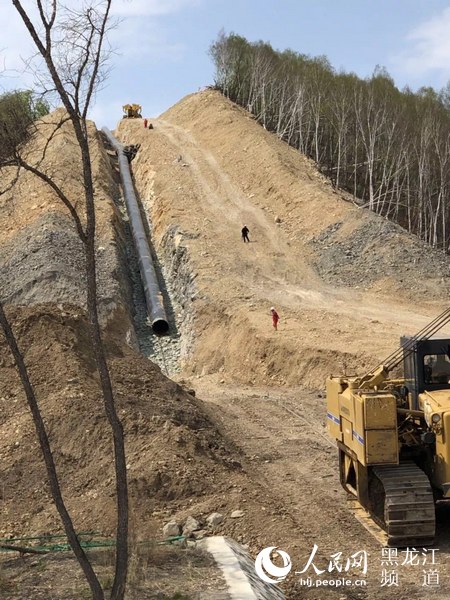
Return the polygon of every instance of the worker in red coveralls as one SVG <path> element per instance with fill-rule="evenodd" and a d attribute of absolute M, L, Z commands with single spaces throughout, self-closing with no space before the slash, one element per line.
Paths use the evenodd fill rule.
<path fill-rule="evenodd" d="M 144 128 L 147 128 L 148 123 L 148 119 L 146 117 L 144 120 Z"/>
<path fill-rule="evenodd" d="M 279 319 L 279 316 L 277 312 L 274 307 L 271 307 L 272 321 L 274 329 L 277 331 L 277 327 Z"/>

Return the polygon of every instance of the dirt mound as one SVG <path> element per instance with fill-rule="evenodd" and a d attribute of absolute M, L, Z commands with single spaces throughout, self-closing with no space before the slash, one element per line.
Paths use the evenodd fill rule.
<path fill-rule="evenodd" d="M 70 302 L 85 308 L 86 302 L 83 248 L 68 210 L 48 185 L 30 172 L 21 169 L 16 185 L 8 189 L 17 172 L 11 168 L 2 171 L 0 189 L 7 191 L 0 197 L 0 227 L 3 233 L 0 248 L 0 297 L 7 303 L 31 305 L 46 302 Z M 99 281 L 100 312 L 105 322 L 116 308 L 129 303 L 129 291 L 125 274 L 126 268 L 118 215 L 113 200 L 119 192 L 106 152 L 94 124 L 89 122 L 88 128 L 94 180 L 97 218 L 97 253 Z M 25 150 L 25 158 L 32 164 L 57 182 L 84 222 L 83 187 L 80 154 L 70 122 L 59 125 L 65 117 L 64 111 L 57 110 L 37 123 L 37 129 Z M 130 324 L 124 324 L 123 336 L 130 328 Z"/>
<path fill-rule="evenodd" d="M 83 250 L 68 212 L 48 187 L 29 173 L 21 172 L 16 186 L 0 197 L 0 225 L 5 233 L 0 244 L 0 277 L 1 297 L 7 306 L 47 424 L 64 494 L 78 530 L 98 529 L 113 533 L 115 525 L 115 499 L 110 432 L 104 414 L 85 316 L 84 259 Z M 132 336 L 132 307 L 125 238 L 115 202 L 119 193 L 117 178 L 95 126 L 91 123 L 89 129 L 95 186 L 97 222 L 97 259 L 100 305 L 109 360 L 120 413 L 125 427 L 132 509 L 132 524 L 143 535 L 161 536 L 159 526 L 181 507 L 202 505 L 204 510 L 217 510 L 217 495 L 243 479 L 238 453 L 214 425 L 202 403 L 162 375 L 159 368 L 129 347 L 128 342 Z M 0 523 L 0 536 L 60 531 L 60 521 L 50 501 L 46 478 L 32 423 L 6 342 L 0 334 L 0 440 L 2 517 Z M 26 151 L 29 160 L 57 181 L 83 218 L 80 158 L 71 126 L 67 123 L 54 130 L 65 113 L 57 111 L 41 121 Z M 2 174 L 1 183 L 3 190 L 12 182 L 15 172 L 8 170 Z"/>
<path fill-rule="evenodd" d="M 107 339 L 110 364 L 118 408 L 125 430 L 133 526 L 142 536 L 154 534 L 166 509 L 173 512 L 178 504 L 190 503 L 193 511 L 197 502 L 203 503 L 242 479 L 238 452 L 223 437 L 208 416 L 203 403 L 187 393 L 177 384 L 166 379 L 155 365 L 127 347 L 120 347 L 113 339 Z M 82 314 L 71 306 L 43 306 L 9 311 L 46 422 L 57 467 L 61 475 L 61 485 L 78 530 L 99 530 L 113 533 L 115 524 L 115 488 L 112 465 L 112 448 L 110 432 L 103 409 L 98 381 L 92 356 L 87 325 Z M 2 518 L 0 537 L 60 530 L 59 519 L 49 497 L 44 466 L 40 456 L 32 421 L 4 339 L 0 336 L 0 454 Z"/>
<path fill-rule="evenodd" d="M 412 298 L 425 293 L 433 297 L 442 297 L 448 288 L 449 266 L 448 257 L 441 252 L 435 251 L 412 235 L 408 235 L 401 227 L 364 210 L 364 219 L 359 213 L 353 214 L 351 219 L 334 223 L 309 242 L 315 251 L 317 269 L 323 280 L 330 284 L 353 286 L 363 285 L 376 291 L 383 291 L 386 277 L 391 279 L 391 287 L 397 287 L 402 294 Z"/>

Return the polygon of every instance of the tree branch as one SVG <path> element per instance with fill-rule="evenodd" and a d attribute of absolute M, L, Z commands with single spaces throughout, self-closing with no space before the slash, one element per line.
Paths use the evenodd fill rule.
<path fill-rule="evenodd" d="M 17 157 L 17 164 L 22 168 L 30 172 L 43 181 L 56 193 L 59 198 L 68 209 L 75 223 L 79 237 L 84 244 L 86 244 L 87 238 L 78 214 L 75 208 L 59 186 L 47 175 L 38 169 L 28 163 L 20 157 Z"/>
<path fill-rule="evenodd" d="M 111 0 L 107 0 L 106 10 L 105 10 L 101 25 L 99 32 L 99 42 L 98 46 L 92 74 L 88 88 L 85 104 L 84 110 L 82 116 L 84 119 L 86 118 L 88 109 L 94 89 L 98 73 L 101 60 L 101 56 L 103 43 L 106 33 L 106 28 L 110 10 L 111 6 Z"/>

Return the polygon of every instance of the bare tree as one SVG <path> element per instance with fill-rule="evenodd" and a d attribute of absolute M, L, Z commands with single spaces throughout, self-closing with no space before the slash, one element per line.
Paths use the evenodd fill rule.
<path fill-rule="evenodd" d="M 94 187 L 86 118 L 94 94 L 105 75 L 105 63 L 107 56 L 107 32 L 110 25 L 111 0 L 80 2 L 80 8 L 72 9 L 64 6 L 56 0 L 36 0 L 37 17 L 33 19 L 30 10 L 25 8 L 20 0 L 11 0 L 37 48 L 37 55 L 45 65 L 38 73 L 41 82 L 46 82 L 46 91 L 56 93 L 63 105 L 74 130 L 81 157 L 84 194 L 84 209 L 80 215 L 71 199 L 45 169 L 28 161 L 23 152 L 23 146 L 26 136 L 19 139 L 2 156 L 2 164 L 27 170 L 50 186 L 69 211 L 74 221 L 84 249 L 87 289 L 87 310 L 92 343 L 103 395 L 104 407 L 112 432 L 116 481 L 117 507 L 116 558 L 115 573 L 111 594 L 111 600 L 122 600 L 125 593 L 128 565 L 128 496 L 123 428 L 117 414 L 110 374 L 105 354 L 99 318 L 96 275 L 95 240 L 96 221 L 94 202 Z M 53 499 L 61 517 L 68 539 L 89 584 L 94 600 L 104 600 L 103 590 L 80 544 L 63 500 L 48 438 L 25 363 L 2 305 L 0 303 L 0 322 L 18 369 L 37 432 L 46 467 Z"/>
<path fill-rule="evenodd" d="M 377 66 L 371 78 L 363 80 L 351 73 L 335 73 L 325 57 L 312 58 L 290 50 L 276 51 L 261 42 L 252 43 L 235 34 L 226 35 L 222 31 L 209 52 L 216 65 L 216 87 L 232 100 L 250 110 L 262 125 L 316 161 L 317 166 L 330 177 L 336 187 L 342 187 L 364 202 L 363 206 L 394 220 L 431 245 L 448 253 L 450 245 L 450 179 L 448 167 L 450 160 L 450 83 L 438 93 L 431 88 L 422 88 L 414 93 L 406 87 L 400 92 L 385 68 Z"/>

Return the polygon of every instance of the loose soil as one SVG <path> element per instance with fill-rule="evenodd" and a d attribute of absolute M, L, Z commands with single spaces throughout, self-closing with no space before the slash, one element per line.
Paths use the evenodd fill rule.
<path fill-rule="evenodd" d="M 397 227 L 357 206 L 348 195 L 334 191 L 310 161 L 261 128 L 248 114 L 211 89 L 183 99 L 153 123 L 154 129 L 144 129 L 142 120 L 122 119 L 115 135 L 125 143 L 142 144 L 132 166 L 143 212 L 149 220 L 155 248 L 175 304 L 174 324 L 181 337 L 181 373 L 171 382 L 154 363 L 139 354 L 133 341 L 131 298 L 120 216 L 113 201 L 121 190 L 94 125 L 91 130 L 96 175 L 102 318 L 119 409 L 125 427 L 132 506 L 133 533 L 139 540 L 161 538 L 161 525 L 173 518 L 182 522 L 189 514 L 203 521 L 214 510 L 226 515 L 217 531 L 248 545 L 253 557 L 265 546 L 277 546 L 290 553 L 296 571 L 300 571 L 317 543 L 316 565 L 325 570 L 332 555 L 340 551 L 344 560 L 362 549 L 370 553 L 366 588 L 315 589 L 302 586 L 293 571 L 283 585 L 289 598 L 387 598 L 394 588 L 381 585 L 381 546 L 352 515 L 338 481 L 336 452 L 325 431 L 324 378 L 331 373 L 365 373 L 397 347 L 400 334 L 416 332 L 448 305 L 449 260 Z M 26 358 L 48 427 L 65 495 L 79 530 L 96 529 L 114 536 L 114 486 L 110 460 L 111 442 L 102 407 L 84 311 L 82 257 L 66 213 L 48 191 L 25 176 L 14 193 L 0 198 L 0 227 L 7 232 L 0 246 L 1 293 Z M 0 338 L 0 432 L 1 505 L 0 538 L 57 531 L 60 522 L 49 501 L 43 465 L 38 453 L 31 422 L 4 340 Z M 423 588 L 423 566 L 399 567 L 398 598 L 447 598 L 450 588 L 448 577 L 450 533 L 442 523 L 438 535 L 440 587 Z M 57 135 L 48 148 L 46 168 L 58 173 L 73 198 L 80 197 L 76 152 L 70 128 Z M 29 148 L 37 154 L 50 124 L 44 123 Z M 277 333 L 271 327 L 270 306 L 275 306 L 281 318 Z M 245 223 L 250 230 L 250 244 L 243 244 L 239 232 Z M 245 512 L 242 518 L 230 518 L 235 508 Z M 358 579 L 358 568 L 348 573 Z"/>

